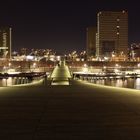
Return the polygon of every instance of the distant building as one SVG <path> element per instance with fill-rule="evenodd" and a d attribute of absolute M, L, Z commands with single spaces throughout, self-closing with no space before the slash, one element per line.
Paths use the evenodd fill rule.
<path fill-rule="evenodd" d="M 26 48 L 21 48 L 20 51 L 20 55 L 27 55 L 28 53 L 28 49 Z"/>
<path fill-rule="evenodd" d="M 118 57 L 121 55 L 126 56 L 127 58 L 128 52 L 128 14 L 126 11 L 118 12 L 106 11 L 102 11 L 97 14 L 97 28 L 96 45 L 96 56 L 99 57 L 111 57 L 112 54 L 117 57 Z"/>
<path fill-rule="evenodd" d="M 130 53 L 130 58 L 135 59 L 140 58 L 140 43 L 133 43 L 131 44 Z"/>
<path fill-rule="evenodd" d="M 93 56 L 95 57 L 96 53 L 96 36 L 97 28 L 95 27 L 88 27 L 87 30 L 87 38 L 86 36 L 87 44 L 87 55 L 88 57 Z"/>
<path fill-rule="evenodd" d="M 11 39 L 11 30 L 13 29 L 9 28 L 0 28 L 0 58 L 11 58 L 11 42 L 12 44 Z"/>

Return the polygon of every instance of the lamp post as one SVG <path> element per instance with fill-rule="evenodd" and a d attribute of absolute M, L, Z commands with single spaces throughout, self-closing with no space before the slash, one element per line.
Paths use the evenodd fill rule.
<path fill-rule="evenodd" d="M 8 65 L 9 65 L 10 68 L 11 65 L 10 61 Z"/>
<path fill-rule="evenodd" d="M 10 72 L 11 65 L 10 61 L 8 65 L 10 67 L 8 68 Z"/>
<path fill-rule="evenodd" d="M 33 68 L 35 72 L 36 64 L 37 63 L 33 63 Z"/>
<path fill-rule="evenodd" d="M 83 72 L 86 73 L 88 73 L 88 68 L 87 64 L 84 64 L 83 68 Z"/>

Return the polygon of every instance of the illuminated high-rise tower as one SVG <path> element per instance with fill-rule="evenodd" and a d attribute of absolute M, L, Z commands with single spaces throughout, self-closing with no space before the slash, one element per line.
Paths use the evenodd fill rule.
<path fill-rule="evenodd" d="M 11 33 L 12 29 L 7 27 L 8 28 L 0 28 L 0 58 L 11 58 L 11 43 L 12 45 L 11 37 Z"/>
<path fill-rule="evenodd" d="M 87 51 L 87 55 L 88 57 L 92 56 L 95 57 L 96 51 L 96 36 L 97 28 L 95 27 L 88 27 L 87 29 L 87 33 L 86 37 L 87 45 L 86 49 Z"/>
<path fill-rule="evenodd" d="M 109 58 L 112 54 L 112 53 L 116 55 L 118 57 L 121 55 L 127 56 L 128 52 L 128 14 L 126 11 L 118 12 L 106 11 L 102 11 L 97 14 L 97 29 L 96 46 L 96 53 L 97 57 L 105 57 L 109 56 Z"/>

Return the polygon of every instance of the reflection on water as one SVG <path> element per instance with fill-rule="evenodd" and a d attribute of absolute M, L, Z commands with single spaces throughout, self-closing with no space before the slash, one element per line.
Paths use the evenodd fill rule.
<path fill-rule="evenodd" d="M 140 78 L 128 78 L 124 80 L 120 79 L 112 79 L 106 78 L 108 79 L 103 79 L 93 80 L 91 81 L 92 83 L 105 85 L 119 87 L 123 87 L 127 88 L 138 89 L 140 90 Z M 7 79 L 0 79 L 0 84 L 1 88 L 3 86 L 7 86 L 16 85 L 29 83 L 33 82 L 33 80 L 26 78 L 16 77 L 14 78 L 10 77 Z M 69 84 L 67 83 L 61 83 L 64 84 Z M 56 85 L 56 83 L 52 84 L 55 85 Z"/>
<path fill-rule="evenodd" d="M 122 87 L 136 89 L 140 89 L 140 78 L 135 78 L 137 79 L 133 78 L 128 78 L 124 80 L 120 79 L 111 79 L 107 78 L 109 79 L 103 79 L 93 80 L 92 82 L 96 84 L 108 85 L 109 86 Z"/>
<path fill-rule="evenodd" d="M 134 88 L 136 89 L 140 89 L 140 78 L 137 78 L 135 84 Z"/>
<path fill-rule="evenodd" d="M 16 77 L 12 78 L 12 77 L 7 78 L 9 79 L 0 79 L 0 85 L 1 87 L 6 86 L 16 85 L 30 83 L 34 81 L 32 80 L 27 78 L 23 78 L 19 77 L 18 78 Z"/>

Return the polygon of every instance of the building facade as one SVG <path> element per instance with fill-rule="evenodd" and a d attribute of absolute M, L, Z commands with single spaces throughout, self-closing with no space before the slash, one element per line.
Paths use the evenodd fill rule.
<path fill-rule="evenodd" d="M 11 58 L 11 46 L 12 42 L 11 39 L 11 35 L 12 29 L 7 27 L 8 28 L 0 28 L 0 58 Z"/>
<path fill-rule="evenodd" d="M 128 53 L 128 13 L 125 11 L 120 12 L 102 11 L 97 14 L 97 26 L 96 43 L 96 56 L 99 57 L 112 57 L 112 55 L 116 57 L 120 58 L 120 56 L 127 57 Z"/>
<path fill-rule="evenodd" d="M 140 60 L 140 43 L 132 43 L 130 49 L 130 53 L 129 51 L 130 55 L 130 59 L 135 60 Z"/>
<path fill-rule="evenodd" d="M 87 56 L 88 58 L 92 56 L 95 57 L 96 53 L 96 36 L 97 28 L 95 27 L 88 27 L 87 30 L 87 34 L 86 39 L 87 37 L 86 41 L 87 39 L 87 47 L 86 48 L 87 52 Z"/>

